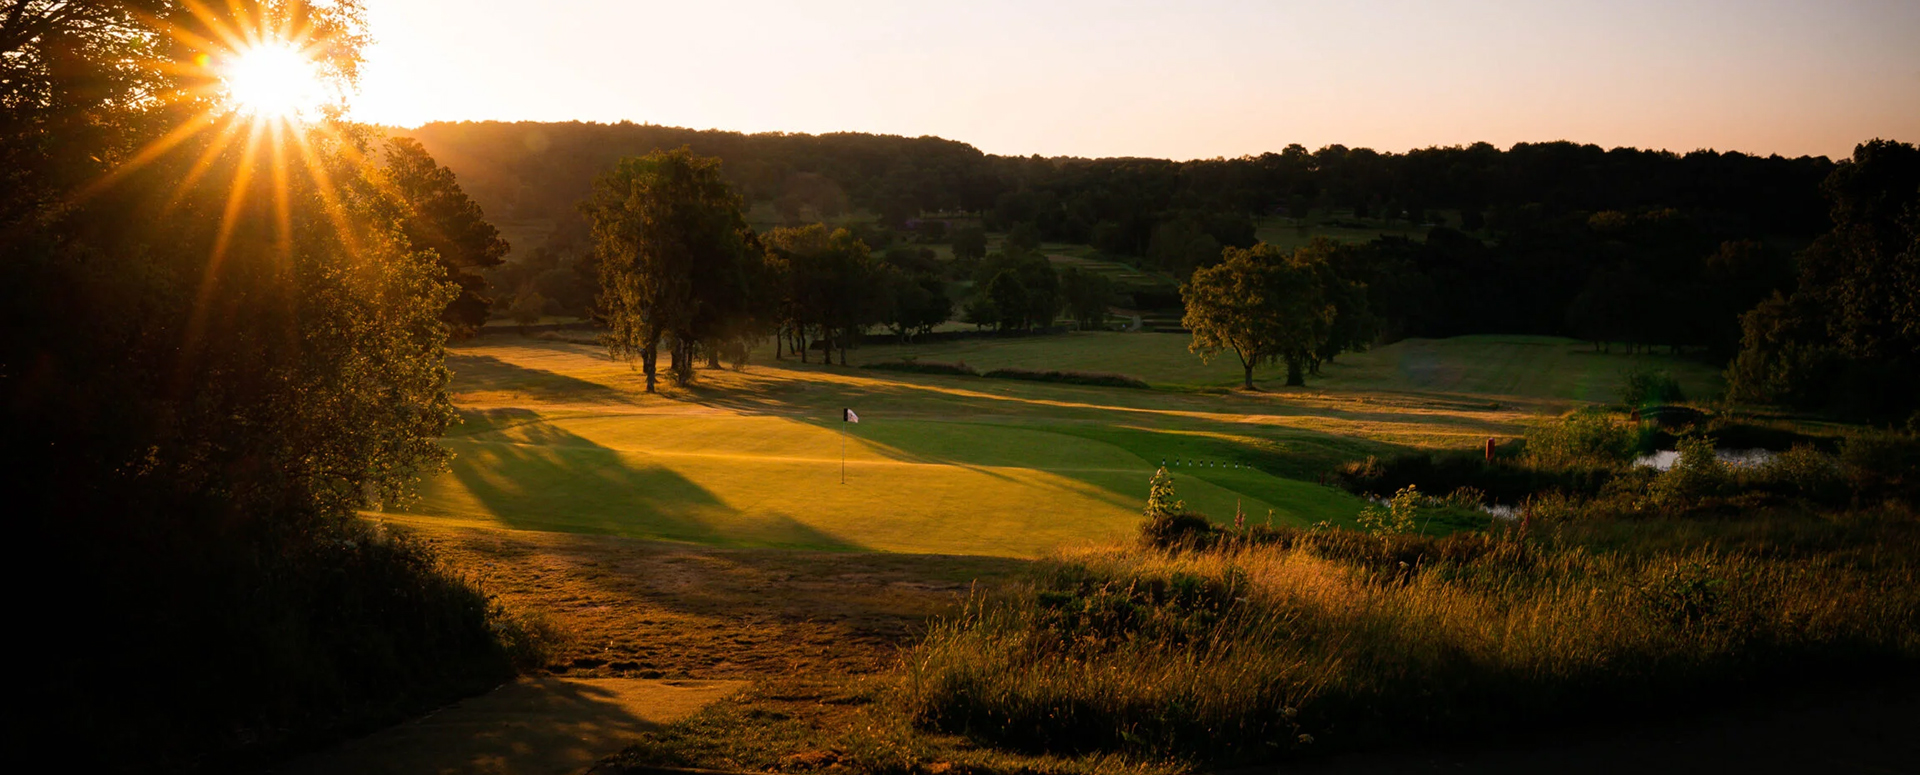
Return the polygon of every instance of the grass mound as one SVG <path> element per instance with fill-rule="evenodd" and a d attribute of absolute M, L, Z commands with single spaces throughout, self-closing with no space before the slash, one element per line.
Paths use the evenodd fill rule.
<path fill-rule="evenodd" d="M 1062 383 L 1080 385 L 1145 389 L 1150 387 L 1145 381 L 1122 374 L 1112 373 L 1025 369 L 1021 368 L 1000 368 L 985 372 L 982 376 L 990 378 Z"/>

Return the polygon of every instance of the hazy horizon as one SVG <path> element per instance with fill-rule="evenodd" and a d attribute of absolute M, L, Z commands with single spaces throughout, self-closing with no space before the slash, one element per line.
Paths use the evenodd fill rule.
<path fill-rule="evenodd" d="M 620 121 L 741 132 L 852 132 L 952 138 L 993 154 L 1187 159 L 1255 155 L 1297 143 L 1311 149 L 1336 144 L 1393 152 L 1437 146 L 1555 141 L 1688 152 L 1704 148 L 1761 155 L 1845 157 L 1857 143 L 1876 137 L 1912 140 L 1920 131 L 1920 4 L 1883 2 L 1578 3 L 1548 7 L 1488 0 L 1440 4 L 1381 2 L 1351 7 L 1221 0 L 1183 4 L 985 3 L 939 9 L 837 1 L 802 8 L 756 0 L 694 6 L 567 0 L 536 16 L 508 13 L 496 0 L 373 2 L 367 10 L 373 39 L 351 115 L 365 121 L 409 128 L 436 121 Z"/>

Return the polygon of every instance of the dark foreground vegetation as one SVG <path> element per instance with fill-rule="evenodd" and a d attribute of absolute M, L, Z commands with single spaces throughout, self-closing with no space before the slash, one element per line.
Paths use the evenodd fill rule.
<path fill-rule="evenodd" d="M 15 561 L 8 564 L 22 666 L 13 684 L 12 732 L 71 770 L 160 772 L 234 769 L 405 716 L 497 684 L 537 651 L 518 624 L 411 539 L 362 524 L 356 510 L 402 501 L 418 476 L 436 471 L 447 455 L 434 441 L 456 418 L 445 392 L 444 344 L 450 332 L 478 325 L 489 306 L 473 268 L 497 262 L 505 247 L 445 171 L 415 145 L 328 120 L 280 127 L 224 106 L 200 57 L 223 58 L 221 30 L 311 29 L 330 78 L 352 74 L 363 37 L 357 5 L 142 2 L 11 4 L 0 27 L 4 74 L 0 79 L 0 317 L 0 460 Z"/>
<path fill-rule="evenodd" d="M 1421 467 L 1357 463 L 1347 473 L 1400 486 L 1396 496 L 1360 518 L 1360 530 L 1271 528 L 1243 515 L 1225 526 L 1184 513 L 1164 472 L 1156 482 L 1139 546 L 1071 552 L 1041 564 L 1026 588 L 977 599 L 907 656 L 898 691 L 913 723 L 1015 751 L 1060 754 L 1108 752 L 1197 763 L 1265 760 L 1355 748 L 1512 739 L 1554 725 L 1622 722 L 1720 707 L 1836 681 L 1904 681 L 1920 673 L 1920 517 L 1914 510 L 1914 439 L 1905 435 L 1852 438 L 1838 457 L 1803 446 L 1753 471 L 1730 471 L 1699 443 L 1683 442 L 1680 463 L 1668 472 L 1631 471 L 1604 455 L 1572 455 L 1554 440 L 1593 432 L 1549 426 L 1510 467 L 1532 469 L 1535 492 L 1512 521 L 1482 517 L 1479 528 L 1431 536 L 1437 512 L 1456 511 L 1485 497 L 1467 483 L 1435 499 L 1403 479 Z M 1595 488 L 1591 476 L 1552 476 L 1580 468 L 1612 472 Z"/>

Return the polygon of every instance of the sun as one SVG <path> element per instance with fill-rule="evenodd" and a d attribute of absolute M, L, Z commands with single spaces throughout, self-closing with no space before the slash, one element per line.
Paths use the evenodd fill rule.
<path fill-rule="evenodd" d="M 260 41 L 237 51 L 221 69 L 221 77 L 228 99 L 236 109 L 260 119 L 298 120 L 316 116 L 329 101 L 330 95 L 317 65 L 312 58 L 297 45 L 282 41 Z"/>

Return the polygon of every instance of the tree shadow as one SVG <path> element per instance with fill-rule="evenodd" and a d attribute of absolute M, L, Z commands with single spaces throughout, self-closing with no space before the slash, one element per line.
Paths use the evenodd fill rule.
<path fill-rule="evenodd" d="M 469 353 L 449 352 L 446 357 L 447 367 L 458 376 L 461 392 L 484 392 L 497 391 L 525 393 L 543 401 L 612 403 L 630 401 L 628 394 L 606 385 L 561 374 L 508 362 L 492 356 Z"/>
<path fill-rule="evenodd" d="M 584 680 L 546 677 L 517 679 L 486 694 L 449 705 L 417 719 L 342 744 L 292 763 L 279 771 L 291 775 L 351 772 L 372 775 L 455 772 L 485 775 L 538 772 L 576 772 L 621 749 L 642 734 L 659 728 L 738 688 L 736 682 L 662 682 L 612 679 Z"/>
<path fill-rule="evenodd" d="M 481 434 L 450 438 L 444 442 L 456 452 L 449 473 L 486 516 L 508 528 L 595 533 L 709 544 L 807 548 L 840 551 L 861 550 L 862 546 L 818 530 L 783 514 L 744 519 L 712 492 L 668 467 L 646 462 L 644 454 L 613 450 L 541 419 L 524 409 L 488 413 L 487 419 L 498 424 Z"/>

